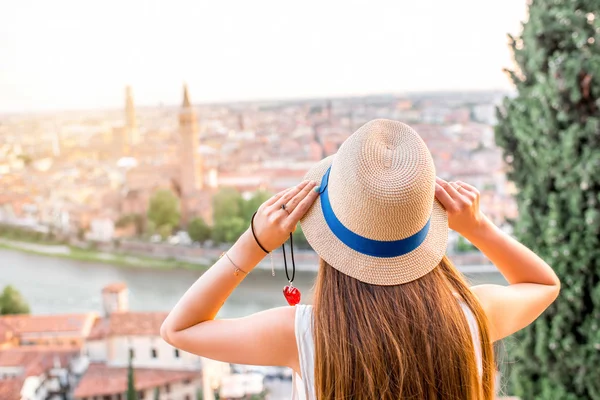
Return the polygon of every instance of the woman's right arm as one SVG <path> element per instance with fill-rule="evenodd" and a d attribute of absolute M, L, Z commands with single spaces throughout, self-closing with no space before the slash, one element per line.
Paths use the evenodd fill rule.
<path fill-rule="evenodd" d="M 490 323 L 492 340 L 496 341 L 508 336 L 532 323 L 558 296 L 560 288 L 560 281 L 550 266 L 529 249 L 502 231 L 479 211 L 479 192 L 470 185 L 460 182 L 451 184 L 439 179 L 436 186 L 436 196 L 447 209 L 450 227 L 466 238 L 484 254 L 500 271 L 510 285 L 506 286 L 487 284 L 475 286 L 471 288 L 480 301 Z"/>

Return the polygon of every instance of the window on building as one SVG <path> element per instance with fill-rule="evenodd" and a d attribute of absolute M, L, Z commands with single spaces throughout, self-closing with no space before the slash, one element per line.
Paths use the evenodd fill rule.
<path fill-rule="evenodd" d="M 185 400 L 191 400 L 191 396 L 189 395 L 185 395 Z"/>
<path fill-rule="evenodd" d="M 191 379 L 184 379 L 183 382 L 184 385 L 187 385 L 191 383 Z"/>
<path fill-rule="evenodd" d="M 180 354 L 179 349 L 175 349 L 174 352 L 175 359 L 176 358 L 180 358 Z"/>
<path fill-rule="evenodd" d="M 170 386 L 171 385 L 167 384 L 165 386 L 165 391 L 166 393 L 170 393 Z"/>
<path fill-rule="evenodd" d="M 137 394 L 138 400 L 144 400 L 145 396 L 145 391 L 141 390 L 140 392 L 139 390 Z"/>
<path fill-rule="evenodd" d="M 103 400 L 112 400 L 111 395 L 104 395 L 103 398 Z"/>
<path fill-rule="evenodd" d="M 129 351 L 129 355 L 130 359 L 133 359 L 135 356 L 135 352 L 133 348 L 130 348 Z"/>
<path fill-rule="evenodd" d="M 120 393 L 116 395 L 116 400 L 122 400 L 122 394 Z"/>
<path fill-rule="evenodd" d="M 157 358 L 157 350 L 154 348 L 152 348 L 151 351 L 151 357 L 153 358 Z"/>

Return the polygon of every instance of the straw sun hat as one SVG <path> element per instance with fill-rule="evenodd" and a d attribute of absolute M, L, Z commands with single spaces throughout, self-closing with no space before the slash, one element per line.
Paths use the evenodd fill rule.
<path fill-rule="evenodd" d="M 412 128 L 405 124 L 389 120 L 379 119 L 368 122 L 360 128 L 343 143 L 336 154 L 325 158 L 310 169 L 305 178 L 320 182 L 320 195 L 300 222 L 309 243 L 319 256 L 338 271 L 364 282 L 377 285 L 394 285 L 410 282 L 423 276 L 435 268 L 441 260 L 446 250 L 448 234 L 447 212 L 435 198 L 435 169 L 431 155 L 423 140 Z"/>

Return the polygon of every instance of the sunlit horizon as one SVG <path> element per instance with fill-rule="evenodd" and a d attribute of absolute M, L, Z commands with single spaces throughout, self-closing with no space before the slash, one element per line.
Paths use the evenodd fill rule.
<path fill-rule="evenodd" d="M 451 3 L 435 0 L 404 4 L 386 1 L 360 2 L 303 2 L 302 6 L 282 4 L 273 0 L 255 2 L 225 1 L 217 3 L 183 1 L 161 2 L 132 1 L 125 4 L 113 1 L 91 5 L 69 0 L 49 3 L 27 1 L 4 5 L 0 18 L 0 113 L 76 110 L 112 109 L 122 107 L 125 86 L 132 85 L 136 106 L 179 105 L 183 83 L 188 83 L 193 103 L 305 99 L 406 93 L 413 92 L 511 90 L 511 84 L 501 69 L 512 66 L 512 57 L 508 48 L 506 33 L 517 33 L 526 11 L 525 0 L 490 1 L 483 4 L 474 0 L 465 0 Z"/>

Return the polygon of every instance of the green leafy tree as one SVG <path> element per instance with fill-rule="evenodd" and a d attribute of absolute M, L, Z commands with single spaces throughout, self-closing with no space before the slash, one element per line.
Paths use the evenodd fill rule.
<path fill-rule="evenodd" d="M 160 400 L 159 389 L 157 386 L 154 391 L 154 400 Z"/>
<path fill-rule="evenodd" d="M 215 224 L 222 220 L 233 216 L 238 217 L 242 217 L 243 203 L 244 201 L 240 193 L 236 190 L 232 188 L 223 188 L 213 196 L 213 219 Z"/>
<path fill-rule="evenodd" d="M 211 229 L 202 218 L 193 218 L 188 225 L 188 233 L 190 237 L 193 241 L 199 242 L 203 242 L 207 240 L 211 237 Z"/>
<path fill-rule="evenodd" d="M 311 248 L 303 232 L 300 224 L 298 224 L 294 233 L 293 232 L 293 237 L 294 247 L 301 249 L 307 249 Z"/>
<path fill-rule="evenodd" d="M 0 315 L 17 314 L 29 314 L 30 310 L 29 306 L 23 297 L 17 289 L 10 285 L 7 285 L 0 296 Z"/>
<path fill-rule="evenodd" d="M 115 223 L 115 227 L 120 228 L 124 228 L 132 224 L 135 226 L 136 232 L 137 235 L 141 235 L 144 231 L 144 217 L 139 214 L 127 214 L 120 217 Z"/>
<path fill-rule="evenodd" d="M 178 225 L 180 221 L 180 207 L 179 200 L 175 194 L 168 190 L 161 190 L 156 192 L 150 200 L 147 216 L 148 220 L 152 222 L 159 230 L 163 227 L 169 227 L 172 229 Z"/>
<path fill-rule="evenodd" d="M 173 228 L 172 226 L 167 224 L 168 225 L 164 225 L 160 226 L 157 230 L 157 233 L 164 239 L 168 238 L 172 233 L 173 232 Z"/>
<path fill-rule="evenodd" d="M 468 241 L 463 237 L 462 236 L 458 236 L 458 238 L 456 246 L 456 251 L 460 253 L 476 251 L 477 249 Z"/>
<path fill-rule="evenodd" d="M 240 217 L 236 216 L 230 216 L 232 217 L 223 218 L 215 222 L 212 231 L 212 237 L 214 241 L 222 243 L 231 243 L 235 241 L 248 227 L 248 223 Z"/>
<path fill-rule="evenodd" d="M 267 398 L 268 396 L 268 392 L 266 389 L 261 392 L 262 393 L 256 394 L 254 394 L 250 396 L 249 400 L 263 400 Z"/>
<path fill-rule="evenodd" d="M 157 233 L 157 229 L 156 224 L 152 221 L 148 220 L 146 223 L 145 232 L 145 236 L 151 236 Z"/>
<path fill-rule="evenodd" d="M 520 36 L 510 38 L 516 66 L 509 74 L 519 93 L 515 98 L 506 98 L 498 113 L 499 123 L 496 129 L 496 141 L 504 148 L 506 161 L 510 167 L 509 178 L 516 183 L 520 218 L 515 223 L 515 235 L 553 267 L 563 283 L 561 294 L 556 302 L 529 327 L 518 334 L 510 354 L 517 359 L 511 370 L 512 392 L 524 399 L 555 400 L 600 399 L 600 380 L 597 373 L 600 360 L 600 18 L 598 0 L 576 0 L 570 1 L 530 0 L 529 17 Z"/>
<path fill-rule="evenodd" d="M 131 216 L 131 214 L 127 214 L 120 217 L 115 223 L 115 227 L 118 228 L 123 228 L 127 226 L 132 223 Z"/>
<path fill-rule="evenodd" d="M 135 381 L 133 365 L 133 358 L 130 353 L 129 359 L 128 372 L 128 384 L 127 395 L 126 393 L 127 400 L 137 400 L 137 394 L 135 388 Z"/>
<path fill-rule="evenodd" d="M 240 216 L 245 220 L 249 222 L 252 216 L 261 205 L 273 195 L 265 190 L 259 190 L 254 193 L 250 198 L 242 203 L 242 211 Z"/>
<path fill-rule="evenodd" d="M 213 218 L 214 224 L 212 230 L 212 239 L 218 242 L 233 242 L 247 229 L 252 215 L 264 201 L 270 197 L 269 193 L 265 191 L 258 191 L 251 197 L 247 200 L 244 200 L 240 193 L 234 189 L 230 188 L 223 188 L 213 197 Z"/>

